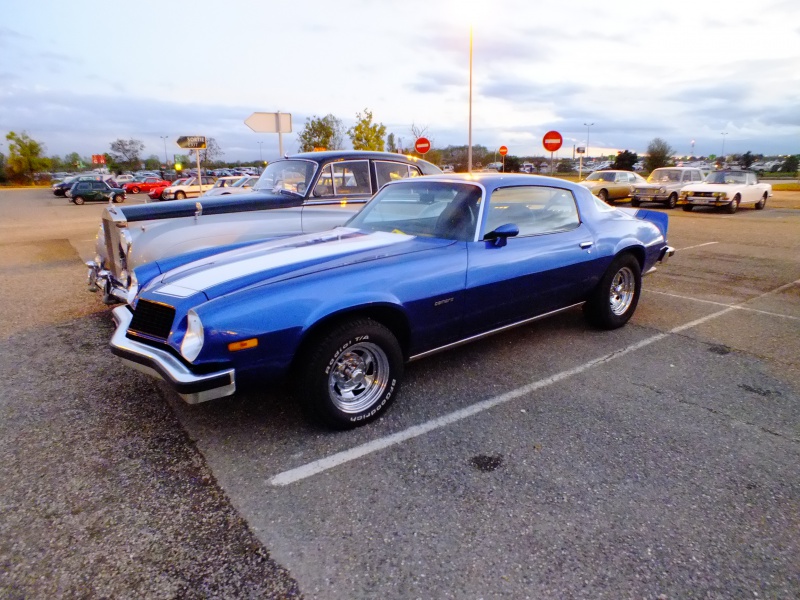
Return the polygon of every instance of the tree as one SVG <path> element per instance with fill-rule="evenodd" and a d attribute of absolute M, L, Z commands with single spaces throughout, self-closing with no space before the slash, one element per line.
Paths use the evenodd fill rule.
<path fill-rule="evenodd" d="M 213 137 L 207 138 L 207 148 L 200 150 L 200 159 L 202 164 L 208 167 L 214 162 L 219 160 L 224 153 L 216 141 Z"/>
<path fill-rule="evenodd" d="M 740 166 L 747 169 L 755 162 L 755 158 L 749 150 L 739 157 L 738 161 Z"/>
<path fill-rule="evenodd" d="M 315 116 L 306 119 L 306 123 L 303 129 L 298 135 L 298 140 L 300 144 L 300 152 L 306 152 L 313 151 L 317 148 L 323 148 L 329 150 L 335 150 L 342 149 L 344 133 L 342 122 L 332 114 L 329 114 L 321 118 Z"/>
<path fill-rule="evenodd" d="M 384 142 L 384 137 L 386 133 L 386 129 L 385 125 L 378 123 L 372 123 L 372 112 L 365 108 L 363 115 L 357 112 L 356 123 L 352 128 L 348 130 L 348 134 L 351 139 L 354 150 L 368 150 L 383 151 L 385 147 Z"/>
<path fill-rule="evenodd" d="M 64 160 L 67 170 L 76 170 L 80 168 L 82 164 L 82 161 L 80 156 L 77 152 L 73 152 L 65 155 Z"/>
<path fill-rule="evenodd" d="M 6 158 L 4 154 L 0 152 L 0 183 L 4 183 L 7 181 L 6 168 Z"/>
<path fill-rule="evenodd" d="M 46 170 L 50 162 L 43 156 L 44 150 L 43 144 L 32 139 L 23 131 L 20 135 L 12 131 L 5 136 L 9 143 L 9 155 L 6 160 L 5 169 L 8 178 L 12 180 L 33 182 L 36 171 Z"/>
<path fill-rule="evenodd" d="M 781 167 L 781 171 L 788 173 L 793 173 L 797 172 L 800 164 L 800 155 L 792 155 L 785 158 L 783 163 Z"/>
<path fill-rule="evenodd" d="M 386 150 L 389 152 L 396 153 L 398 150 L 395 140 L 395 137 L 393 133 L 389 133 L 387 137 L 386 144 Z"/>
<path fill-rule="evenodd" d="M 520 158 L 516 156 L 506 155 L 503 161 L 503 166 L 504 172 L 519 172 L 522 166 L 522 162 Z"/>
<path fill-rule="evenodd" d="M 144 150 L 144 145 L 141 141 L 133 139 L 126 140 L 118 139 L 110 144 L 111 153 L 115 163 L 131 170 L 136 170 L 140 168 L 141 161 L 140 154 Z"/>
<path fill-rule="evenodd" d="M 162 162 L 159 157 L 155 154 L 151 154 L 149 157 L 144 160 L 145 166 L 146 169 L 152 171 L 159 171 L 161 167 Z"/>
<path fill-rule="evenodd" d="M 634 166 L 638 160 L 637 154 L 626 150 L 617 154 L 613 167 L 615 169 L 631 171 L 633 170 Z"/>
<path fill-rule="evenodd" d="M 657 168 L 668 166 L 671 162 L 675 151 L 667 142 L 660 138 L 654 138 L 647 147 L 647 157 L 645 158 L 644 167 L 646 171 L 651 172 Z"/>

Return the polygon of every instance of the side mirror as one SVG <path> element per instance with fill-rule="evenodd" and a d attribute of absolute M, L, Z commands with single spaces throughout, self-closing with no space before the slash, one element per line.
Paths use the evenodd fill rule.
<path fill-rule="evenodd" d="M 519 234 L 519 230 L 518 226 L 512 223 L 507 223 L 498 227 L 492 231 L 485 234 L 484 239 L 496 247 L 502 247 L 507 245 L 507 238 L 516 236 Z"/>

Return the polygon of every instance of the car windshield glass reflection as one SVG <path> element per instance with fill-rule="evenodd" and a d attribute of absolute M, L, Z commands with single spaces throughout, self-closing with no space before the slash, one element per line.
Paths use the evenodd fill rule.
<path fill-rule="evenodd" d="M 615 178 L 615 174 L 612 172 L 594 172 L 587 177 L 585 181 L 602 181 L 613 182 Z"/>
<path fill-rule="evenodd" d="M 317 168 L 317 164 L 313 161 L 299 160 L 280 160 L 269 164 L 265 169 L 254 188 L 257 191 L 277 193 L 283 191 L 304 195 Z"/>
<path fill-rule="evenodd" d="M 706 179 L 706 183 L 727 184 L 744 184 L 746 181 L 746 177 L 744 173 L 720 172 L 712 172 Z"/>
<path fill-rule="evenodd" d="M 681 171 L 674 169 L 655 169 L 648 178 L 647 181 L 652 183 L 669 182 L 680 182 L 681 178 Z"/>
<path fill-rule="evenodd" d="M 385 231 L 425 237 L 436 237 L 453 240 L 466 241 L 474 239 L 482 193 L 481 188 L 473 184 L 448 182 L 411 181 L 400 184 L 385 186 L 363 209 L 348 222 L 347 226 L 374 231 Z"/>

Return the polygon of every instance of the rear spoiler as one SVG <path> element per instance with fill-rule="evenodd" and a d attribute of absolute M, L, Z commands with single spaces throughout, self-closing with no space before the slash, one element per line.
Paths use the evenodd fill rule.
<path fill-rule="evenodd" d="M 624 208 L 617 208 L 621 211 L 633 216 L 638 219 L 650 221 L 658 227 L 666 241 L 667 238 L 667 234 L 669 218 L 668 215 L 662 212 L 644 209 Z"/>

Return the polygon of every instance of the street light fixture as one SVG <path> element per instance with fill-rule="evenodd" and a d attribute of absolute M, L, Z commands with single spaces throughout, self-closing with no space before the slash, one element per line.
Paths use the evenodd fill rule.
<path fill-rule="evenodd" d="M 165 159 L 165 168 L 169 165 L 168 160 L 167 150 L 166 141 L 167 140 L 169 136 L 160 136 L 164 143 Z"/>

